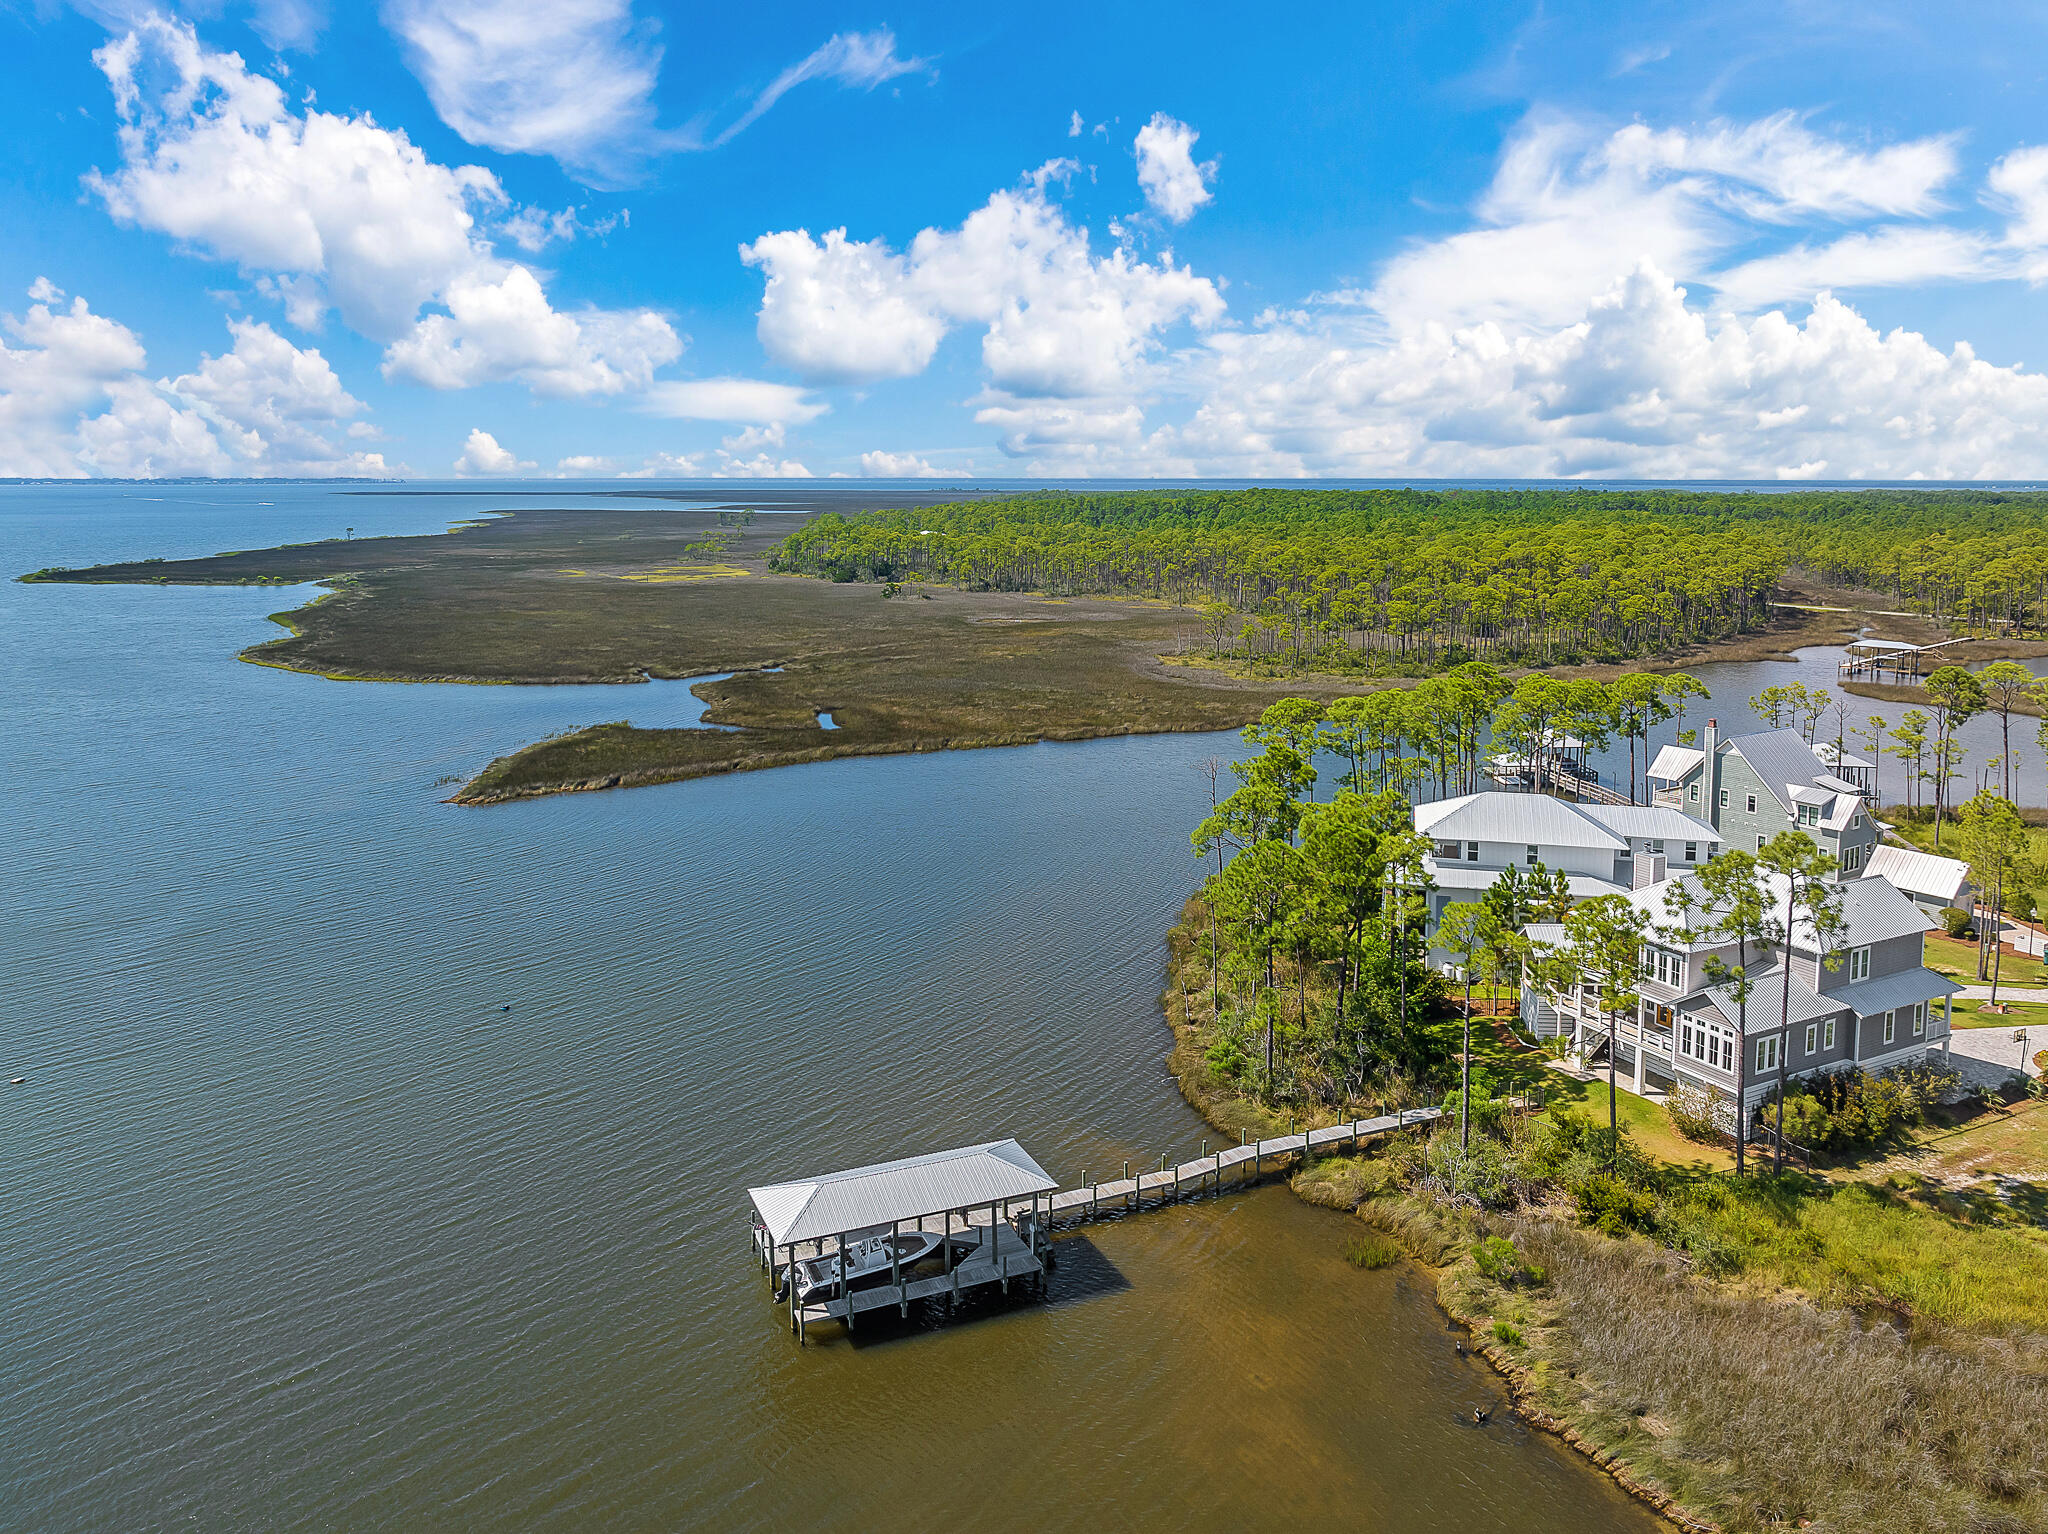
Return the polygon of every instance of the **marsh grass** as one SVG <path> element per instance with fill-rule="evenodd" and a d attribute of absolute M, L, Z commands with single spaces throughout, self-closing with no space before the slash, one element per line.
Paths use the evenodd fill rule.
<path fill-rule="evenodd" d="M 1820 1531 L 1898 1530 L 1898 1534 L 2015 1534 L 2048 1526 L 2048 1340 L 2036 1335 L 1996 1340 L 1945 1327 L 1902 1327 L 1886 1311 L 1866 1320 L 1851 1310 L 1737 1294 L 1688 1276 L 1673 1255 L 1641 1241 L 1613 1241 L 1540 1220 L 1512 1224 L 1516 1240 L 1548 1269 L 1551 1292 L 1531 1388 L 1540 1405 L 1567 1420 L 1638 1478 L 1649 1480 L 1731 1531 L 1803 1524 Z M 1481 1307 L 1494 1298 L 1480 1291 L 1467 1297 Z"/>
<path fill-rule="evenodd" d="M 1390 1237 L 1376 1232 L 1352 1237 L 1345 1245 L 1344 1256 L 1352 1267 L 1363 1270 L 1376 1270 L 1393 1264 L 1402 1254 L 1402 1246 Z"/>

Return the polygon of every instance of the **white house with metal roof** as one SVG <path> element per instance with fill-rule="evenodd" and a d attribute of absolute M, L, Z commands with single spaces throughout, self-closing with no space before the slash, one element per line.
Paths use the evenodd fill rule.
<path fill-rule="evenodd" d="M 1432 934 L 1449 904 L 1476 902 L 1509 865 L 1526 873 L 1538 866 L 1564 874 L 1574 898 L 1627 892 L 1708 860 L 1721 848 L 1713 827 L 1669 807 L 1615 806 L 1571 802 L 1541 794 L 1488 791 L 1420 805 L 1414 809 L 1414 828 L 1433 843 L 1424 865 L 1432 886 L 1428 922 Z M 1431 961 L 1442 964 L 1448 956 L 1436 952 Z"/>
<path fill-rule="evenodd" d="M 1840 886 L 1844 922 L 1836 967 L 1828 967 L 1810 923 L 1800 923 L 1786 949 L 1749 954 L 1750 993 L 1746 1006 L 1708 972 L 1710 958 L 1732 967 L 1739 962 L 1734 944 L 1686 943 L 1668 903 L 1674 888 L 1688 881 L 1676 878 L 1630 892 L 1628 898 L 1650 919 L 1652 932 L 1643 950 L 1637 1012 L 1615 1020 L 1613 1047 L 1616 1066 L 1638 1092 L 1682 1083 L 1707 1089 L 1733 1125 L 1737 1050 L 1747 1050 L 1744 1101 L 1751 1114 L 1782 1082 L 1845 1068 L 1875 1073 L 1946 1051 L 1949 1034 L 1948 1000 L 1960 987 L 1923 964 L 1924 935 L 1934 925 L 1915 903 L 1882 878 L 1859 878 Z M 1521 1003 L 1524 1022 L 1537 1036 L 1569 1036 L 1580 1059 L 1590 1065 L 1605 1058 L 1610 1020 L 1599 1010 L 1597 981 L 1552 995 L 1533 981 L 1525 982 Z M 1529 927 L 1531 939 L 1554 947 L 1564 939 L 1561 925 Z M 1768 875 L 1773 909 L 1785 907 L 1785 880 Z"/>

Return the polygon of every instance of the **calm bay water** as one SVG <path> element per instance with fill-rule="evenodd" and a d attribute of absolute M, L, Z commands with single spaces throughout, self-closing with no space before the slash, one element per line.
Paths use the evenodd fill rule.
<path fill-rule="evenodd" d="M 274 591 L 1 585 L 0 1070 L 0 1121 L 0 1525 L 15 1528 L 989 1527 L 1284 1528 L 1312 1519 L 1390 1530 L 1634 1530 L 1657 1526 L 1597 1473 L 1503 1414 L 1482 1430 L 1464 1420 L 1501 1394 L 1484 1368 L 1459 1357 L 1418 1273 L 1355 1274 L 1339 1256 L 1349 1223 L 1271 1191 L 1122 1222 L 1067 1243 L 1050 1299 L 950 1328 L 795 1347 L 746 1248 L 745 1185 L 1012 1132 L 1062 1178 L 1194 1149 L 1205 1131 L 1164 1075 L 1160 936 L 1198 873 L 1185 836 L 1206 791 L 1193 765 L 1233 741 L 1179 736 L 852 762 L 470 811 L 441 805 L 435 782 L 543 733 L 603 718 L 690 718 L 685 689 L 415 687 L 334 683 L 234 662 L 292 596 Z M 433 530 L 492 501 L 344 497 L 325 487 L 83 488 L 0 490 L 0 572 L 357 533 Z"/>

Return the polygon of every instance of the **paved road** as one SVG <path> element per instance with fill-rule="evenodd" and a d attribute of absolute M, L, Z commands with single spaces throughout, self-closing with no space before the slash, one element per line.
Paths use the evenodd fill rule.
<path fill-rule="evenodd" d="M 1999 985 L 1998 993 L 2000 1001 L 2031 1002 L 2048 1002 L 2048 988 Z M 1991 988 L 1987 985 L 1971 985 L 1956 993 L 1956 1000 L 1982 1001 L 1991 999 Z"/>

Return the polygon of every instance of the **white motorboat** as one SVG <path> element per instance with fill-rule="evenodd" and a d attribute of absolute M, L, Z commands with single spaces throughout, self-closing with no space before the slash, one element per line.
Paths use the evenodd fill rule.
<path fill-rule="evenodd" d="M 938 1251 L 944 1239 L 938 1232 L 915 1229 L 892 1234 L 885 1230 L 848 1237 L 844 1250 L 844 1278 L 849 1289 L 889 1279 L 892 1269 L 901 1273 Z M 842 1273 L 840 1252 L 836 1249 L 798 1263 L 798 1303 L 805 1304 L 836 1297 Z"/>

